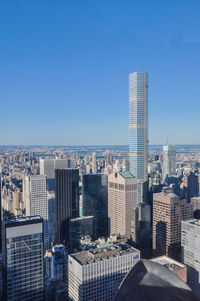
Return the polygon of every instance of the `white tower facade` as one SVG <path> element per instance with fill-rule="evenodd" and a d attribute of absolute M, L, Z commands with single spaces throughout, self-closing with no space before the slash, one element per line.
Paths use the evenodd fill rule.
<path fill-rule="evenodd" d="M 170 176 L 176 175 L 176 146 L 174 145 L 166 145 L 164 146 L 163 147 L 163 179 L 164 181 L 167 175 Z"/>
<path fill-rule="evenodd" d="M 49 245 L 48 232 L 48 202 L 46 186 L 46 176 L 40 175 L 26 175 L 24 179 L 24 185 L 23 189 L 24 189 L 25 198 L 26 216 L 32 216 L 39 215 L 43 218 L 44 222 L 44 250 L 48 249 Z"/>

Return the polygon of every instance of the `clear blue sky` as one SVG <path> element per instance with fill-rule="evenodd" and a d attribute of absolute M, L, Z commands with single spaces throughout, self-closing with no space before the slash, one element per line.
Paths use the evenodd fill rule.
<path fill-rule="evenodd" d="M 70 0 L 1 0 L 0 5 L 0 102 L 1 106 L 0 129 L 0 144 L 128 144 L 128 74 L 135 71 L 145 71 L 149 73 L 149 139 L 151 144 L 165 143 L 166 135 L 171 143 L 182 144 L 199 144 L 200 110 L 200 0 L 144 0 Z"/>

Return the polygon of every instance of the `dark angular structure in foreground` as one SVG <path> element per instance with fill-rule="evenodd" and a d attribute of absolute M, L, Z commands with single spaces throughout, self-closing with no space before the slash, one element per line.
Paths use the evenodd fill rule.
<path fill-rule="evenodd" d="M 142 260 L 137 263 L 124 279 L 118 291 L 114 301 L 174 301 L 197 301 L 199 300 L 193 293 L 189 286 L 184 283 L 180 278 L 171 271 L 165 267 L 157 263 L 147 260 Z"/>

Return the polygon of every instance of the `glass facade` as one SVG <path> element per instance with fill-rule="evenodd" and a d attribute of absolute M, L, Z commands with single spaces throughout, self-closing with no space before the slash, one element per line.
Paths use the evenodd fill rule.
<path fill-rule="evenodd" d="M 10 228 L 5 230 L 6 236 L 4 242 L 4 251 L 3 249 L 4 257 L 4 267 L 6 271 L 4 278 L 4 288 L 6 295 L 6 300 L 13 300 L 17 301 L 26 300 L 24 301 L 33 300 L 38 301 L 43 300 L 44 286 L 44 281 L 43 277 L 44 273 L 43 260 L 43 232 L 38 233 L 34 233 L 34 224 L 32 224 L 34 234 L 30 234 L 30 225 L 27 225 L 28 229 L 28 235 L 25 235 L 26 227 L 22 226 L 23 228 L 23 232 L 21 236 L 19 236 L 20 230 L 21 232 L 20 226 Z M 13 234 L 12 236 L 8 230 L 12 230 Z"/>
<path fill-rule="evenodd" d="M 94 238 L 96 239 L 103 236 L 107 238 L 108 224 L 108 179 L 107 175 L 101 174 L 88 174 L 82 176 L 83 194 L 83 216 L 94 216 Z"/>

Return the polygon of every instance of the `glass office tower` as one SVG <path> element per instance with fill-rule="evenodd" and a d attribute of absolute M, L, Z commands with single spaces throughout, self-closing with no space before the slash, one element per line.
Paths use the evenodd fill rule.
<path fill-rule="evenodd" d="M 83 201 L 83 216 L 94 216 L 94 238 L 96 239 L 103 236 L 107 238 L 108 232 L 108 179 L 107 175 L 103 174 L 87 174 L 82 176 Z"/>
<path fill-rule="evenodd" d="M 147 72 L 134 72 L 129 75 L 129 162 L 130 166 L 129 169 L 132 174 L 137 178 L 138 182 L 138 204 L 144 200 L 145 196 L 144 184 L 147 180 L 147 152 L 148 136 L 147 113 Z"/>
<path fill-rule="evenodd" d="M 24 300 L 25 301 L 31 300 L 38 301 L 44 300 L 44 278 L 43 255 L 44 244 L 43 231 L 43 219 L 39 216 L 35 216 L 31 217 L 26 217 L 17 219 L 13 221 L 11 220 L 2 221 L 2 234 L 3 240 L 2 244 L 3 262 L 3 294 L 4 300 L 11 301 L 11 300 L 18 301 Z"/>

